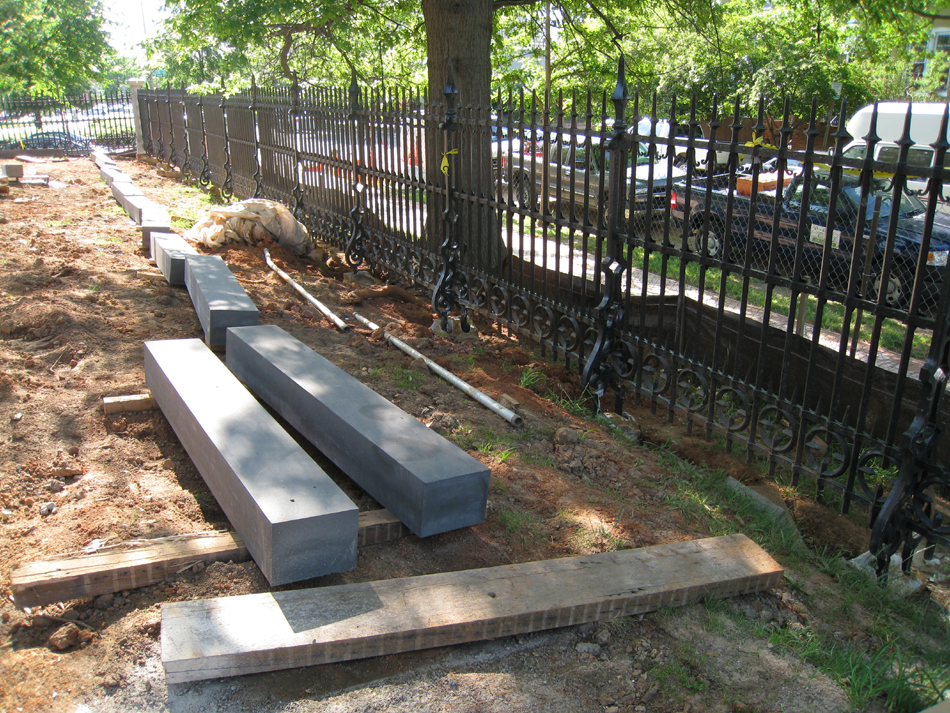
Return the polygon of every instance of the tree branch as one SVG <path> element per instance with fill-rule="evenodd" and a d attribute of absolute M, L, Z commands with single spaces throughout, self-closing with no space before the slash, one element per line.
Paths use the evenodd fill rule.
<path fill-rule="evenodd" d="M 496 10 L 501 8 L 508 7 L 531 5 L 538 3 L 540 0 L 494 0 L 492 4 L 493 10 Z"/>

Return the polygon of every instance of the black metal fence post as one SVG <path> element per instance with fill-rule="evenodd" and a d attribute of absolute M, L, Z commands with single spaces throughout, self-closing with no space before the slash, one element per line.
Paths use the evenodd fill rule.
<path fill-rule="evenodd" d="M 363 204 L 363 195 L 365 188 L 362 178 L 361 154 L 364 148 L 360 119 L 361 111 L 361 94 L 355 69 L 351 76 L 351 82 L 348 89 L 349 103 L 349 112 L 347 118 L 349 122 L 351 154 L 351 183 L 355 196 L 355 204 L 350 210 L 351 231 L 345 247 L 345 258 L 355 273 L 363 262 L 365 257 L 365 241 L 366 237 L 363 221 L 365 210 Z"/>
<path fill-rule="evenodd" d="M 294 185 L 292 190 L 293 202 L 292 210 L 295 217 L 301 222 L 304 216 L 303 201 L 303 191 L 301 183 L 301 159 L 300 152 L 301 136 L 299 123 L 300 111 L 300 87 L 297 73 L 294 71 L 291 89 L 291 103 L 288 113 L 291 126 L 291 136 L 293 144 L 293 159 Z"/>
<path fill-rule="evenodd" d="M 153 99 L 155 108 L 157 129 L 157 152 L 153 155 L 160 160 L 164 160 L 164 153 L 165 151 L 162 127 L 162 117 L 160 103 L 159 89 L 155 89 Z M 155 143 L 153 139 L 153 145 Z"/>
<path fill-rule="evenodd" d="M 260 142 L 257 109 L 258 88 L 257 87 L 255 78 L 252 74 L 251 81 L 251 102 L 249 109 L 251 113 L 252 125 L 254 136 L 254 149 L 255 171 L 252 177 L 255 184 L 254 198 L 258 198 L 262 196 L 263 192 L 263 177 L 260 156 Z"/>
<path fill-rule="evenodd" d="M 439 249 L 443 263 L 441 273 L 432 292 L 432 307 L 439 317 L 443 331 L 449 332 L 449 315 L 455 309 L 461 310 L 460 328 L 467 333 L 470 328 L 468 321 L 468 309 L 462 304 L 460 293 L 466 284 L 460 269 L 460 248 L 458 236 L 458 214 L 455 187 L 458 175 L 458 161 L 451 158 L 459 154 L 457 143 L 457 104 L 459 92 L 455 82 L 453 65 L 450 61 L 447 84 L 443 92 L 446 100 L 446 110 L 445 121 L 440 124 L 440 129 L 444 132 L 445 148 L 439 168 L 445 177 L 445 201 L 442 216 L 444 224 L 444 239 Z"/>
<path fill-rule="evenodd" d="M 601 398 L 610 387 L 616 392 L 615 411 L 622 412 L 625 388 L 616 367 L 628 357 L 621 352 L 624 348 L 618 330 L 623 326 L 625 314 L 623 295 L 624 280 L 629 270 L 629 261 L 624 252 L 624 238 L 621 226 L 625 213 L 625 188 L 631 139 L 628 133 L 625 114 L 629 96 L 625 76 L 625 60 L 621 54 L 618 67 L 618 81 L 611 98 L 614 108 L 613 134 L 607 146 L 610 154 L 606 244 L 600 266 L 603 277 L 601 302 L 595 308 L 597 337 L 583 370 L 582 384 L 595 398 L 595 409 L 599 410 Z"/>
<path fill-rule="evenodd" d="M 941 421 L 940 407 L 950 372 L 950 269 L 944 267 L 940 300 L 927 359 L 920 372 L 921 394 L 916 417 L 904 434 L 901 445 L 899 471 L 890 493 L 873 525 L 869 549 L 877 558 L 877 570 L 879 578 L 886 580 L 890 557 L 902 547 L 903 569 L 909 571 L 911 554 L 923 537 L 932 543 L 935 536 L 950 537 L 950 524 L 944 524 L 943 515 L 934 509 L 934 491 L 941 490 L 940 495 L 945 495 L 949 484 L 946 470 L 935 465 L 936 448 L 945 426 Z M 930 193 L 923 239 L 925 247 L 929 244 L 937 206 L 942 192 L 944 162 L 950 143 L 947 138 L 949 105 L 945 107 L 937 140 L 931 145 L 934 150 L 933 172 L 928 187 Z M 909 104 L 904 134 L 898 142 L 901 147 L 901 160 L 905 160 L 910 143 L 909 136 L 911 110 Z"/>
<path fill-rule="evenodd" d="M 199 95 L 197 99 L 197 104 L 198 114 L 200 118 L 202 149 L 202 167 L 198 178 L 200 185 L 207 187 L 211 185 L 211 179 L 207 137 L 203 101 L 203 95 Z"/>
<path fill-rule="evenodd" d="M 173 163 L 176 152 L 174 130 L 174 120 L 172 111 L 171 94 L 170 85 L 166 83 L 166 107 L 168 112 L 169 122 L 169 137 L 170 135 L 169 150 L 167 156 L 163 156 L 163 159 L 169 163 Z"/>
<path fill-rule="evenodd" d="M 225 108 L 226 103 L 223 95 L 219 104 L 222 113 L 224 153 L 225 157 L 223 168 L 225 173 L 225 177 L 221 187 L 222 196 L 230 198 L 234 195 L 234 185 L 232 169 L 227 112 Z"/>

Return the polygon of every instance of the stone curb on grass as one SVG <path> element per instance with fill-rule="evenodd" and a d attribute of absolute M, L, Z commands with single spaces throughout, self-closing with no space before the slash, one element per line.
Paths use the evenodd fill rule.
<path fill-rule="evenodd" d="M 752 500 L 757 509 L 761 510 L 776 520 L 776 521 L 789 527 L 800 537 L 798 530 L 793 518 L 786 508 L 780 506 L 744 484 L 731 477 L 727 477 L 726 484 L 732 490 L 747 496 Z"/>

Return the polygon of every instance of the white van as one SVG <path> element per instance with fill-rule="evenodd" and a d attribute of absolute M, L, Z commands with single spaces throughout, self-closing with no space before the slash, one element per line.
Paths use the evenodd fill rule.
<path fill-rule="evenodd" d="M 916 144 L 909 148 L 907 161 L 909 168 L 917 167 L 928 168 L 933 165 L 934 151 L 930 145 L 937 140 L 946 103 L 913 103 L 911 107 L 910 139 Z M 878 107 L 876 133 L 881 140 L 875 147 L 875 160 L 890 163 L 897 163 L 899 154 L 897 142 L 903 134 L 908 104 L 901 102 L 879 102 Z M 874 105 L 868 105 L 858 110 L 846 124 L 847 131 L 854 139 L 844 149 L 842 155 L 850 159 L 864 159 L 866 155 L 866 137 L 869 132 Z M 908 181 L 908 188 L 914 191 L 926 191 L 927 180 L 912 180 Z M 944 198 L 950 198 L 950 175 L 944 181 Z M 950 151 L 943 165 L 950 169 Z"/>

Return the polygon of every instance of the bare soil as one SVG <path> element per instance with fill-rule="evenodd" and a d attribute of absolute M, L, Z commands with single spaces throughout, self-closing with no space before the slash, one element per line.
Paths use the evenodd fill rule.
<path fill-rule="evenodd" d="M 252 562 L 194 567 L 159 585 L 25 611 L 14 608 L 7 589 L 0 603 L 0 712 L 25 711 L 609 711 L 850 711 L 843 689 L 821 673 L 702 605 L 640 618 L 357 662 L 187 685 L 165 686 L 158 641 L 162 603 L 266 591 L 269 585 Z M 27 171 L 51 175 L 50 186 L 16 186 L 0 202 L 0 477 L 0 589 L 17 565 L 88 547 L 231 527 L 159 410 L 104 416 L 101 398 L 144 392 L 143 341 L 202 336 L 186 290 L 168 286 L 141 246 L 139 233 L 113 199 L 88 158 L 26 165 Z M 260 247 L 230 245 L 220 252 L 260 310 L 260 322 L 277 324 L 411 414 L 452 439 L 492 469 L 488 517 L 482 525 L 422 540 L 413 536 L 361 550 L 356 570 L 293 585 L 309 587 L 483 567 L 623 548 L 638 547 L 709 536 L 701 522 L 670 506 L 672 482 L 660 451 L 648 445 L 665 443 L 684 457 L 765 489 L 788 506 L 807 540 L 858 554 L 867 547 L 867 530 L 795 492 L 764 482 L 761 471 L 645 407 L 630 406 L 647 444 L 635 447 L 538 394 L 551 390 L 568 401 L 580 395 L 577 372 L 483 323 L 478 340 L 453 340 L 433 335 L 427 299 L 374 298 L 354 306 L 356 286 L 326 275 L 333 273 L 271 244 L 275 262 L 343 316 L 355 309 L 380 325 L 392 325 L 410 344 L 497 399 L 504 393 L 521 403 L 527 425 L 518 430 L 436 377 L 413 368 L 408 358 L 356 323 L 349 335 L 336 331 L 265 267 Z M 804 605 L 790 590 L 745 597 L 731 603 L 738 616 L 780 627 L 815 624 L 849 637 L 861 637 L 860 620 L 838 621 Z M 120 166 L 148 196 L 169 207 L 179 226 L 188 225 L 208 205 L 205 194 L 160 175 L 145 162 L 126 161 Z M 306 445 L 363 510 L 380 506 Z M 80 634 L 61 651 L 50 639 L 73 621 Z M 520 386 L 528 369 L 544 374 L 533 390 Z"/>

